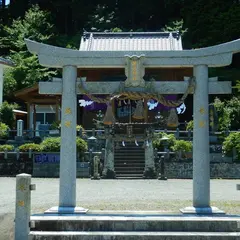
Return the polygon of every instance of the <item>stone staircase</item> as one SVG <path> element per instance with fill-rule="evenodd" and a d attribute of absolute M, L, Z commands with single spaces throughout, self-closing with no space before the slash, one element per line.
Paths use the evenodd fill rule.
<path fill-rule="evenodd" d="M 142 178 L 143 176 L 144 169 L 145 165 L 145 152 L 143 147 L 142 149 L 143 142 L 138 142 L 139 146 L 136 146 L 134 142 L 125 142 L 125 147 L 121 146 L 120 144 L 119 148 L 115 148 L 114 153 L 114 164 L 116 176 L 118 178 Z"/>
<path fill-rule="evenodd" d="M 138 213 L 112 214 L 96 214 L 90 212 L 85 215 L 66 216 L 50 215 L 31 216 L 31 225 L 32 227 L 29 236 L 29 240 L 112 240 L 240 240 L 240 217 L 216 216 L 200 216 L 170 215 L 144 214 Z"/>

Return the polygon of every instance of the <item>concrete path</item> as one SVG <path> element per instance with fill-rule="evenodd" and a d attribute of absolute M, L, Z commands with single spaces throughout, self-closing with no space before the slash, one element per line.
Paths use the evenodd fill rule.
<path fill-rule="evenodd" d="M 127 210 L 141 210 L 176 211 L 180 208 L 191 205 L 192 197 L 192 180 L 182 180 L 172 179 L 167 181 L 151 180 L 101 180 L 77 179 L 77 205 L 92 209 Z M 13 222 L 15 207 L 15 178 L 0 178 L 0 240 L 11 239 L 9 236 L 13 234 L 9 229 L 13 229 Z M 211 180 L 211 200 L 216 207 L 223 208 L 227 212 L 240 214 L 240 192 L 235 189 L 240 180 Z M 33 178 L 31 182 L 36 184 L 36 191 L 32 191 L 32 213 L 39 213 L 44 211 L 53 206 L 58 205 L 59 179 L 45 179 Z"/>

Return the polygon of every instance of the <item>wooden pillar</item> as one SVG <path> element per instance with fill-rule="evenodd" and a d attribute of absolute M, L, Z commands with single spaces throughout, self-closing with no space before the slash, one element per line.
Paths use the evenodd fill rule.
<path fill-rule="evenodd" d="M 148 104 L 147 106 L 148 99 L 144 99 L 144 122 L 147 123 L 148 121 Z"/>
<path fill-rule="evenodd" d="M 31 104 L 29 101 L 27 104 L 27 129 L 30 129 L 31 128 L 30 124 L 31 112 Z"/>
<path fill-rule="evenodd" d="M 77 125 L 82 125 L 81 113 L 81 109 L 79 105 L 79 98 L 80 98 L 78 94 L 77 97 Z"/>
<path fill-rule="evenodd" d="M 58 97 L 56 97 L 55 110 L 55 121 L 58 122 L 59 120 L 59 101 Z"/>
<path fill-rule="evenodd" d="M 115 99 L 112 99 L 111 102 L 112 110 L 113 114 L 115 117 L 116 119 L 116 110 L 115 103 Z"/>
<path fill-rule="evenodd" d="M 128 100 L 129 108 L 129 123 L 133 122 L 132 121 L 132 105 L 131 100 Z"/>
<path fill-rule="evenodd" d="M 34 134 L 32 135 L 36 136 L 36 106 L 37 105 L 33 104 L 33 132 Z"/>

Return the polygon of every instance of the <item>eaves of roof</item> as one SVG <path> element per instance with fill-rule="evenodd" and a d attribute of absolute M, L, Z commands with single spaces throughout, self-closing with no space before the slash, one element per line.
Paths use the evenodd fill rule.
<path fill-rule="evenodd" d="M 3 65 L 7 67 L 13 67 L 14 65 L 15 64 L 11 61 L 7 59 L 0 57 L 0 65 Z"/>

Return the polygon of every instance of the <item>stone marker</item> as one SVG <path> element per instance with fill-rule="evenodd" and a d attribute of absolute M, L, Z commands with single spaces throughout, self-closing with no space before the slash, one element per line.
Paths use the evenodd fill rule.
<path fill-rule="evenodd" d="M 16 197 L 15 218 L 15 240 L 23 240 L 28 239 L 29 229 L 30 231 L 29 224 L 30 220 L 31 204 L 31 190 L 35 190 L 35 185 L 31 185 L 31 175 L 27 174 L 20 174 L 16 176 Z"/>

